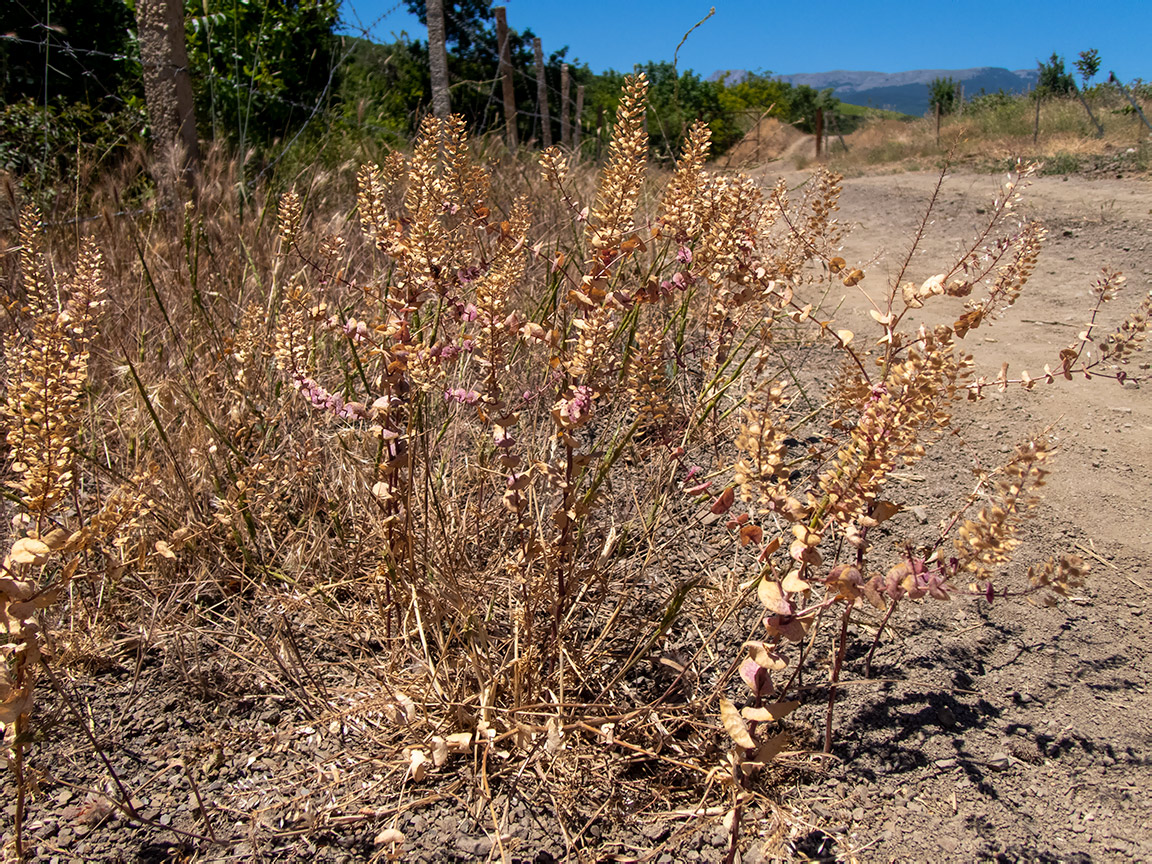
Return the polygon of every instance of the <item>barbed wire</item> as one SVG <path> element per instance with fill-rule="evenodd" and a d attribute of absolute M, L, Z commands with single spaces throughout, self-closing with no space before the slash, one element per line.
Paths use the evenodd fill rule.
<path fill-rule="evenodd" d="M 16 45 L 35 46 L 46 52 L 65 56 L 79 68 L 80 74 L 98 85 L 105 97 L 125 106 L 131 104 L 121 95 L 113 91 L 95 70 L 85 64 L 84 58 L 100 58 L 120 63 L 140 62 L 140 58 L 131 53 L 76 46 L 48 21 L 35 20 L 37 16 L 20 1 L 16 3 L 33 22 L 30 29 L 43 32 L 42 38 L 32 39 L 16 33 L 0 33 L 0 41 Z M 293 128 L 278 152 L 246 185 L 251 189 L 280 164 L 330 101 L 339 70 L 346 64 L 358 46 L 354 42 L 334 55 L 322 90 L 315 101 L 303 102 L 278 93 L 253 91 L 248 83 L 251 95 L 265 104 L 274 103 L 305 112 L 306 118 Z M 353 4 L 344 0 L 342 13 L 351 13 L 354 23 L 345 18 L 334 21 L 337 36 L 344 35 L 374 43 L 373 33 L 381 23 L 400 10 L 404 2 L 399 0 L 366 24 Z M 497 76 L 481 81 L 456 81 L 452 87 L 488 85 L 487 97 L 476 121 L 476 133 L 483 134 L 492 122 L 498 126 L 501 120 L 494 108 L 500 103 L 497 93 L 501 78 Z M 496 35 L 490 30 L 480 30 L 454 13 L 448 3 L 446 13 L 460 30 L 468 34 L 477 53 L 499 66 L 499 52 L 490 45 Z M 363 128 L 401 138 L 409 137 L 412 129 L 393 126 L 374 118 L 373 122 L 359 124 Z M 543 114 L 536 105 L 532 110 L 516 110 L 519 116 L 531 122 L 535 130 L 543 119 Z M 215 86 L 238 90 L 245 88 L 244 81 L 223 78 L 215 80 Z M 519 66 L 513 66 L 513 72 L 522 82 L 536 85 L 537 77 Z M 147 124 L 146 117 L 141 116 L 129 126 L 128 132 L 137 132 Z M 560 101 L 563 93 L 545 81 L 545 89 L 554 100 Z M 45 86 L 50 72 L 60 72 L 46 62 L 44 70 Z M 188 67 L 180 64 L 169 64 L 172 68 L 192 72 Z M 113 215 L 128 215 L 135 211 L 125 211 Z M 550 112 L 550 120 L 556 121 L 555 112 Z M 44 87 L 46 111 L 48 90 Z M 45 148 L 49 139 L 45 128 Z"/>

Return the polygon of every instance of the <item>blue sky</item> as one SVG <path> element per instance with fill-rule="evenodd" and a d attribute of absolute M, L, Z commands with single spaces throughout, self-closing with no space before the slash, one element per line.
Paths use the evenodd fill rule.
<path fill-rule="evenodd" d="M 1064 0 L 1011 0 L 946 3 L 935 0 L 890 0 L 886 2 L 815 0 L 703 0 L 505 0 L 509 25 L 516 30 L 532 29 L 542 40 L 546 53 L 569 45 L 568 58 L 587 63 L 595 73 L 611 68 L 628 72 L 636 62 L 670 60 L 684 33 L 715 5 L 716 14 L 690 36 L 678 55 L 680 69 L 693 69 L 704 78 L 721 69 L 744 69 L 784 74 L 842 69 L 894 72 L 916 69 L 955 69 L 997 65 L 1012 69 L 1033 68 L 1054 51 L 1065 57 L 1069 71 L 1079 52 L 1093 47 L 1100 52 L 1104 77 L 1113 69 L 1121 80 L 1152 79 L 1152 53 L 1146 45 L 1152 36 L 1152 0 L 1115 0 L 1092 2 Z M 342 15 L 353 34 L 370 26 L 374 41 L 389 41 L 401 31 L 423 42 L 427 32 L 398 0 L 343 0 Z"/>

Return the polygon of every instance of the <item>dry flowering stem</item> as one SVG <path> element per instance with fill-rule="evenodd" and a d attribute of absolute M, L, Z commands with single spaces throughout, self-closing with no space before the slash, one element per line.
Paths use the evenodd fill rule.
<path fill-rule="evenodd" d="M 1045 234 L 1043 226 L 1029 221 L 1004 238 L 995 233 L 1018 201 L 1031 169 L 1011 179 L 994 205 L 988 227 L 956 264 L 918 286 L 903 280 L 903 269 L 883 299 L 873 303 L 872 317 L 880 329 L 878 358 L 859 348 L 860 337 L 801 310 L 796 323 L 817 324 L 847 358 L 829 396 L 826 439 L 841 442 L 833 458 L 799 484 L 789 468 L 788 433 L 796 416 L 779 383 L 753 389 L 736 444 L 741 452 L 733 473 L 750 511 L 727 522 L 743 544 L 753 536 L 764 548 L 757 592 L 764 608 L 762 646 L 740 668 L 755 700 L 781 691 L 772 676 L 786 670 L 777 659 L 788 645 L 803 645 L 827 609 L 841 607 L 831 660 L 824 749 L 831 750 L 836 687 L 852 634 L 853 608 L 870 605 L 884 616 L 865 667 L 900 601 L 947 600 L 958 592 L 992 599 L 1040 594 L 1050 604 L 1081 585 L 1088 568 L 1076 555 L 1062 555 L 1028 568 L 1023 589 L 997 585 L 995 575 L 1011 566 L 1020 524 L 1035 511 L 1053 448 L 1046 434 L 1021 442 L 1010 461 L 983 478 L 976 492 L 942 528 L 940 540 L 929 550 L 907 547 L 901 557 L 876 566 L 868 533 L 901 510 L 889 483 L 893 471 L 916 463 L 951 422 L 952 405 L 958 398 L 980 399 L 986 386 L 1032 388 L 1039 381 L 1103 374 L 1124 381 L 1124 365 L 1141 342 L 1148 317 L 1148 299 L 1115 330 L 1100 339 L 1095 333 L 1097 314 L 1123 281 L 1119 275 L 1107 270 L 1094 287 L 1097 304 L 1077 343 L 1062 352 L 1056 372 L 1046 367 L 1043 378 L 1008 378 L 1006 366 L 993 382 L 974 375 L 971 359 L 959 350 L 957 342 L 977 327 L 990 325 L 1016 303 L 1036 265 Z M 908 309 L 921 309 L 938 296 L 967 296 L 982 287 L 982 299 L 968 302 L 958 321 L 909 331 L 901 326 Z M 849 285 L 864 283 L 864 273 L 851 271 L 843 259 L 831 258 L 826 269 Z M 791 525 L 784 536 L 759 529 L 765 519 Z M 834 208 L 824 206 L 813 213 L 813 225 Z M 805 236 L 791 217 L 784 217 L 797 236 Z M 775 196 L 784 209 L 782 189 Z"/>

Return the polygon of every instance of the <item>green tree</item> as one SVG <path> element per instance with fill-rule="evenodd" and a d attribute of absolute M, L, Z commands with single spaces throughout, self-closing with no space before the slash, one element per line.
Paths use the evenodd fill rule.
<path fill-rule="evenodd" d="M 460 2 L 450 2 L 444 3 L 445 40 L 450 52 L 459 57 L 468 57 L 478 52 L 485 53 L 488 42 L 495 42 L 494 17 L 491 0 L 460 0 Z M 416 15 L 422 24 L 427 26 L 426 7 L 424 0 L 405 0 L 405 4 L 411 14 Z"/>
<path fill-rule="evenodd" d="M 833 96 L 833 88 L 828 88 L 818 91 L 807 85 L 801 85 L 793 88 L 789 120 L 804 131 L 811 134 L 815 132 L 815 121 L 817 110 L 823 110 L 826 120 L 835 113 L 839 105 L 839 100 Z"/>
<path fill-rule="evenodd" d="M 202 0 L 189 10 L 196 13 L 187 18 L 188 55 L 196 91 L 196 114 L 201 123 L 209 125 L 213 137 L 228 137 L 241 143 L 264 143 L 293 133 L 319 113 L 317 108 L 329 93 L 338 59 L 338 41 L 333 31 L 338 16 L 339 0 Z"/>
<path fill-rule="evenodd" d="M 722 152 L 737 143 L 751 125 L 765 115 L 787 120 L 791 117 L 793 94 L 790 84 L 769 77 L 769 73 L 751 73 L 744 76 L 738 83 L 729 84 L 726 76 L 716 83 L 719 101 L 725 115 L 713 122 L 714 152 Z"/>
<path fill-rule="evenodd" d="M 431 93 L 427 44 L 404 39 L 383 46 L 361 39 L 349 39 L 348 56 L 341 70 L 337 93 L 340 117 L 349 143 L 383 142 L 398 147 L 410 140 L 419 121 L 421 109 L 428 109 Z M 379 153 L 361 154 L 375 161 L 379 161 Z"/>
<path fill-rule="evenodd" d="M 82 102 L 91 107 L 112 108 L 107 103 L 121 103 L 127 92 L 139 91 L 139 69 L 136 65 L 131 37 L 134 21 L 132 12 L 123 0 L 54 0 L 50 3 L 25 3 L 6 0 L 0 6 L 0 28 L 6 36 L 0 39 L 0 102 L 8 103 L 26 98 L 63 105 Z"/>
<path fill-rule="evenodd" d="M 1080 52 L 1080 54 L 1074 65 L 1075 65 L 1082 79 L 1083 85 L 1086 89 L 1090 80 L 1099 72 L 1101 63 L 1099 53 L 1095 48 Z"/>
<path fill-rule="evenodd" d="M 140 66 L 133 37 L 134 17 L 124 0 L 53 0 L 49 3 L 28 3 L 0 0 L 0 139 L 0 168 L 18 177 L 23 190 L 49 209 L 62 189 L 77 189 L 77 177 L 86 176 L 93 167 L 111 162 L 137 141 L 146 127 Z"/>
<path fill-rule="evenodd" d="M 719 97 L 719 88 L 713 83 L 704 81 L 691 71 L 679 73 L 672 63 L 664 62 L 650 62 L 639 67 L 649 80 L 647 126 L 653 155 L 662 159 L 672 159 L 677 154 L 683 134 L 694 120 L 702 120 L 712 126 L 714 134 L 723 131 L 722 125 L 726 119 Z M 719 141 L 715 149 L 721 149 Z"/>
<path fill-rule="evenodd" d="M 1063 95 L 1070 94 L 1076 88 L 1073 76 L 1066 72 L 1063 58 L 1053 53 L 1047 63 L 1038 63 L 1039 78 L 1036 90 L 1045 95 Z"/>
<path fill-rule="evenodd" d="M 953 113 L 959 102 L 958 84 L 950 77 L 944 78 L 936 77 L 929 84 L 930 105 L 934 111 L 938 108 L 941 115 Z"/>

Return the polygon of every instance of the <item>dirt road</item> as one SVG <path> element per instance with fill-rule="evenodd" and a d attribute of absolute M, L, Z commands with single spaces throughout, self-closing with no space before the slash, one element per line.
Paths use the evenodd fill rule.
<path fill-rule="evenodd" d="M 946 611 L 925 607 L 887 650 L 888 670 L 907 681 L 848 696 L 841 769 L 830 779 L 806 853 L 853 855 L 860 861 L 1107 861 L 1152 859 L 1152 828 L 1146 796 L 1152 777 L 1152 717 L 1149 592 L 1152 587 L 1152 354 L 1146 350 L 1127 369 L 1141 383 L 1082 379 L 988 394 L 987 404 L 959 411 L 956 438 L 943 443 L 917 469 L 924 481 L 907 491 L 938 512 L 976 464 L 995 465 L 1026 434 L 1050 427 L 1061 445 L 1043 503 L 1017 556 L 1020 564 L 1063 552 L 1078 553 L 1094 567 L 1083 595 L 1054 610 L 1023 603 L 956 602 Z M 1124 271 L 1128 283 L 1101 317 L 1107 333 L 1152 289 L 1152 185 L 1145 181 L 1041 177 L 1027 191 L 1019 215 L 1044 221 L 1049 234 L 1036 271 L 1016 306 L 991 327 L 978 329 L 967 339 L 980 373 L 994 378 L 1003 362 L 1037 376 L 1084 327 L 1093 302 L 1088 289 L 1105 265 Z M 869 274 L 862 287 L 879 295 L 901 265 L 936 184 L 933 173 L 860 177 L 845 182 L 840 215 L 856 224 L 842 255 Z M 916 283 L 945 269 L 976 233 L 1003 177 L 964 175 L 949 178 L 908 276 Z M 952 321 L 960 303 L 951 300 L 921 309 L 925 321 Z M 843 315 L 864 320 L 868 306 L 861 294 L 845 289 Z"/>

